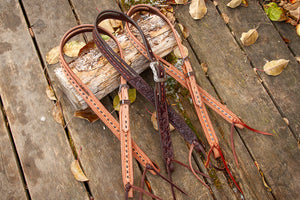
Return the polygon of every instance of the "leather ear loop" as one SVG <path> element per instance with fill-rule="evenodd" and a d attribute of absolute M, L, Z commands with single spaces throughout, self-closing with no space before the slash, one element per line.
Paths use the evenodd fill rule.
<path fill-rule="evenodd" d="M 79 25 L 69 30 L 63 37 L 60 44 L 60 62 L 64 72 L 66 76 L 75 89 L 91 108 L 105 124 L 114 134 L 120 140 L 120 132 L 119 128 L 120 126 L 114 118 L 106 109 L 101 103 L 93 94 L 82 82 L 69 67 L 63 56 L 63 47 L 66 42 L 72 37 L 81 33 L 87 32 L 91 32 L 95 26 L 92 25 Z M 137 146 L 135 142 L 131 138 L 132 146 L 132 150 L 133 154 L 138 161 L 144 166 L 148 168 L 151 173 L 160 175 L 159 172 L 159 167 L 146 156 L 144 152 Z M 110 34 L 104 30 L 100 30 L 111 37 L 115 40 L 114 36 Z M 145 191 L 143 192 L 147 194 L 153 198 L 159 198 L 154 195 L 149 194 Z M 133 186 L 131 187 L 124 187 L 127 188 L 137 188 Z M 142 192 L 143 190 L 137 189 Z M 126 191 L 127 194 L 130 191 Z"/>
<path fill-rule="evenodd" d="M 105 51 L 109 51 L 109 47 L 110 46 L 108 46 L 104 48 L 102 47 L 105 46 L 105 42 L 104 41 L 99 34 L 95 33 L 94 33 L 93 37 L 94 36 L 96 40 L 96 45 L 98 43 L 102 43 L 98 46 L 101 51 L 102 51 L 103 55 L 107 54 L 108 57 L 111 56 L 112 58 L 111 57 L 112 61 L 111 62 L 115 67 L 118 62 L 120 63 L 123 61 L 117 56 L 119 55 L 111 55 L 115 53 L 111 50 L 110 51 L 110 55 L 108 55 L 109 54 Z M 102 19 L 100 20 L 108 19 L 108 18 L 113 16 L 113 15 L 109 13 L 107 16 L 103 15 L 103 13 L 98 14 L 102 17 L 98 17 L 97 19 Z M 119 70 L 122 75 L 124 74 L 128 77 L 126 78 L 130 80 L 131 76 L 126 74 L 130 74 L 131 73 L 126 73 L 126 69 L 119 69 Z M 169 160 L 169 162 L 173 162 L 173 161 L 183 165 L 184 166 L 188 168 L 190 168 L 182 163 L 173 159 Z M 199 144 L 195 147 L 201 148 L 202 146 L 194 140 L 192 141 L 195 141 L 194 144 Z M 96 24 L 100 23 L 102 21 L 97 21 Z M 123 19 L 122 17 L 118 17 L 118 19 Z M 207 175 L 202 174 L 202 175 L 207 176 Z M 201 174 L 201 172 L 196 172 L 199 173 Z M 203 149 L 204 155 L 205 153 Z M 123 62 L 123 63 L 127 64 L 124 62 Z M 128 70 L 128 65 L 127 68 Z M 205 184 L 204 181 L 203 183 Z M 109 58 L 108 60 L 110 60 Z M 119 58 L 119 62 L 118 60 Z"/>
<path fill-rule="evenodd" d="M 244 128 L 245 127 L 250 130 L 256 132 L 260 134 L 268 135 L 272 135 L 272 134 L 257 130 L 252 128 L 247 125 L 239 118 L 225 106 L 215 99 L 198 85 L 196 83 L 196 86 L 204 103 L 208 105 L 226 120 L 232 124 L 231 131 L 231 144 L 235 161 L 238 165 L 237 157 L 234 149 L 233 138 L 233 127 L 236 126 L 240 128 Z M 155 8 L 148 5 L 141 4 L 131 7 L 127 14 L 131 16 L 135 13 L 141 11 L 146 11 L 159 16 L 165 20 L 169 25 L 174 34 L 174 36 L 178 44 L 181 54 L 184 55 L 184 53 L 181 45 L 180 40 L 177 36 L 176 33 L 169 20 Z M 184 87 L 188 88 L 187 84 L 182 77 L 184 77 L 181 71 L 178 70 L 172 65 L 163 59 L 156 55 L 155 55 L 163 64 L 168 74 L 170 75 L 183 85 Z M 212 145 L 207 160 L 206 167 L 209 163 L 209 156 L 212 150 L 215 149 L 219 152 L 225 165 L 225 168 L 228 173 L 242 194 L 243 193 L 233 178 L 227 166 L 221 151 L 219 145 Z M 141 48 L 140 52 L 146 56 L 143 52 L 144 47 L 139 42 L 137 39 L 130 31 L 128 23 L 126 23 L 127 32 L 130 38 L 135 42 L 134 45 L 139 45 Z M 193 76 L 193 71 L 187 72 L 188 76 Z M 193 149 L 195 145 L 193 143 L 190 148 Z M 184 59 L 184 63 L 187 61 Z M 190 65 L 188 61 L 187 64 Z M 191 149 L 190 152 L 191 154 Z"/>
<path fill-rule="evenodd" d="M 157 115 L 159 131 L 161 136 L 161 143 L 167 145 L 162 145 L 162 150 L 164 159 L 166 166 L 173 170 L 173 166 L 169 163 L 167 161 L 168 158 L 173 159 L 173 151 L 169 129 L 168 115 L 160 112 L 163 110 L 167 111 L 167 103 L 165 98 L 164 83 L 160 81 L 165 77 L 164 72 L 165 74 L 163 67 L 159 64 L 155 64 L 153 68 L 154 77 L 157 77 L 158 81 L 155 85 L 156 85 L 155 94 L 159 95 L 155 95 L 155 105 L 157 109 Z M 130 18 L 129 18 L 123 13 L 117 11 L 111 10 L 107 10 L 102 12 L 97 16 L 96 23 L 97 24 L 102 21 L 108 19 L 115 19 L 128 22 L 133 24 L 139 31 L 143 41 L 146 46 L 147 54 L 152 58 L 152 63 L 156 63 L 156 59 L 152 51 L 148 41 L 138 25 Z M 118 57 L 114 59 L 117 63 L 128 64 L 122 58 Z M 107 53 L 111 52 L 109 57 L 114 58 L 115 56 L 114 52 L 108 49 L 109 48 L 104 48 Z M 135 76 L 139 76 L 131 67 L 127 69 Z M 99 40 L 101 36 L 97 35 L 96 36 Z M 99 44 L 100 48 L 104 45 Z M 107 59 L 110 60 L 110 58 Z"/>
<path fill-rule="evenodd" d="M 142 79 L 139 76 L 132 68 L 128 66 L 126 62 L 121 59 L 118 55 L 113 55 L 113 61 L 111 62 L 118 63 L 122 63 L 123 67 L 121 70 L 116 68 L 117 71 L 132 85 L 138 85 L 132 81 L 134 80 L 137 81 L 139 86 L 141 85 L 143 88 L 139 92 L 154 105 L 154 97 L 152 93 L 152 88 Z M 204 154 L 206 154 L 204 150 L 204 144 L 200 142 L 191 129 L 185 122 L 181 117 L 179 117 L 177 113 L 169 106 L 168 109 L 169 115 L 169 119 L 171 123 L 176 129 L 185 139 L 188 143 L 192 144 L 195 141 L 199 142 L 200 145 L 194 147 L 197 151 L 201 151 Z M 99 36 L 97 35 L 97 31 L 94 32 L 94 37 L 97 45 L 97 41 L 102 43 L 101 44 L 101 45 L 105 45 L 105 41 Z M 143 55 L 147 55 L 148 50 L 144 50 L 148 47 L 144 47 L 140 42 L 140 46 L 137 46 L 137 47 L 139 51 L 143 51 Z M 101 52 L 104 52 L 110 49 L 109 45 L 106 50 L 99 48 Z M 149 93 L 150 91 L 149 97 L 148 95 L 144 93 Z M 98 24 L 99 20 L 95 23 Z M 138 89 L 141 89 L 137 87 L 135 87 Z M 142 92 L 145 91 L 147 92 Z"/>
<path fill-rule="evenodd" d="M 117 66 L 115 65 L 120 64 L 117 60 L 116 62 L 114 57 L 113 57 L 115 53 L 104 41 L 105 40 L 101 41 L 98 40 L 103 38 L 100 35 L 96 36 L 95 34 L 93 35 L 96 39 L 97 36 L 96 43 L 97 44 L 98 42 L 98 45 L 97 45 L 103 54 L 112 64 L 113 66 Z M 171 184 L 172 189 L 172 193 L 174 194 L 173 187 L 174 187 L 183 193 L 186 194 L 185 192 L 184 192 L 179 188 L 173 184 Z M 170 183 L 171 183 L 171 179 L 170 176 L 169 177 L 170 181 L 161 176 L 164 179 Z M 144 174 L 145 174 L 147 170 L 149 170 L 148 166 L 145 170 Z M 172 160 L 173 158 L 171 157 L 170 159 L 168 156 L 168 160 Z M 167 128 L 169 128 L 169 123 L 167 123 Z M 167 164 L 167 169 L 170 169 L 170 166 L 169 168 Z M 169 150 L 169 147 L 166 149 Z M 129 72 L 127 75 L 130 74 Z M 152 90 L 151 87 L 150 90 Z M 168 173 L 169 175 L 170 175 L 170 173 Z M 145 177 L 144 175 L 142 176 Z M 143 180 L 142 183 L 143 185 Z M 120 57 L 119 59 L 121 59 Z"/>
<path fill-rule="evenodd" d="M 155 163 L 153 162 L 149 164 L 146 164 L 145 170 L 143 174 L 143 177 L 141 181 L 143 183 L 145 178 L 145 174 L 148 170 L 149 171 L 158 175 L 163 179 L 168 182 L 171 186 L 176 188 L 177 189 L 181 192 L 187 195 L 186 193 L 173 183 L 169 180 L 160 174 L 158 170 L 156 169 L 159 169 Z M 142 189 L 142 187 L 140 188 L 133 186 L 128 183 L 125 187 L 126 191 L 126 195 L 129 195 L 129 193 L 127 190 L 132 188 L 136 190 L 142 192 L 139 194 L 146 194 L 154 198 L 154 197 L 154 195 L 151 195 L 147 192 Z M 107 49 L 110 49 L 110 54 L 112 51 L 115 55 L 115 52 L 111 49 L 109 45 L 107 45 L 104 41 L 104 44 L 98 44 L 98 48 L 99 47 Z M 100 33 L 105 34 L 110 37 L 112 37 L 111 33 L 110 35 L 109 35 L 104 32 L 99 31 L 99 30 L 102 30 L 98 27 L 97 31 Z M 103 38 L 100 35 L 101 39 Z M 105 55 L 105 53 L 102 54 Z M 157 197 L 155 197 L 155 198 L 159 198 Z M 112 63 L 115 64 L 117 63 Z M 154 165 L 155 167 L 152 166 Z M 109 58 L 108 56 L 107 58 Z M 121 87 L 120 89 L 122 89 Z M 127 196 L 126 197 L 127 199 Z"/>

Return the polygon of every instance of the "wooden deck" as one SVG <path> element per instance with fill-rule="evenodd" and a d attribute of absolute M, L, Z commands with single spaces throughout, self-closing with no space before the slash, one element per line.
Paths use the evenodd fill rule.
<path fill-rule="evenodd" d="M 249 7 L 227 8 L 225 0 L 216 0 L 217 5 L 210 1 L 206 1 L 208 12 L 204 18 L 198 21 L 192 20 L 188 12 L 188 6 L 177 6 L 176 19 L 190 30 L 190 36 L 184 42 L 189 49 L 190 58 L 199 84 L 210 93 L 224 103 L 246 123 L 258 129 L 273 133 L 273 137 L 260 135 L 245 129 L 236 129 L 234 135 L 235 146 L 240 164 L 240 169 L 235 165 L 230 146 L 230 125 L 213 111 L 209 111 L 223 151 L 231 171 L 244 192 L 244 198 L 239 193 L 225 173 L 211 169 L 206 170 L 199 154 L 194 153 L 194 165 L 202 171 L 211 175 L 214 180 L 205 179 L 210 186 L 210 191 L 203 187 L 191 173 L 182 167 L 175 165 L 175 171 L 172 176 L 174 181 L 191 196 L 187 197 L 176 193 L 178 199 L 213 199 L 217 200 L 234 199 L 300 199 L 300 193 L 300 74 L 300 66 L 295 57 L 300 55 L 300 39 L 290 25 L 282 23 L 272 23 L 267 17 L 258 1 L 249 0 Z M 120 150 L 119 142 L 99 120 L 92 124 L 84 120 L 72 117 L 75 110 L 62 93 L 54 73 L 58 65 L 46 65 L 45 55 L 52 48 L 58 45 L 63 34 L 70 28 L 80 23 L 93 23 L 98 10 L 112 9 L 121 10 L 115 1 L 105 0 L 93 1 L 71 0 L 52 1 L 30 0 L 9 0 L 0 2 L 0 130 L 0 199 L 92 199 L 124 199 L 124 195 L 121 177 Z M 132 131 L 134 139 L 147 155 L 159 165 L 165 175 L 161 156 L 159 138 L 150 121 L 150 117 L 145 108 L 154 111 L 153 107 L 138 94 L 136 102 L 131 105 L 131 113 Z M 267 60 L 276 60 L 281 58 L 290 60 L 288 67 L 278 77 L 271 77 L 262 72 L 255 73 L 253 67 L 262 68 Z M 69 123 L 63 127 L 52 118 L 52 109 L 55 103 L 48 98 L 45 91 L 49 84 L 53 87 L 62 107 L 64 120 Z M 146 174 L 153 193 L 164 199 L 171 199 L 170 187 L 156 176 Z M 176 132 L 172 132 L 173 145 L 176 159 L 187 163 L 188 147 L 182 138 Z M 86 184 L 76 181 L 71 172 L 70 165 L 81 147 L 80 158 L 82 167 L 90 181 Z M 181 103 L 185 111 L 185 115 L 194 126 L 201 139 L 206 141 L 192 105 L 183 97 Z M 239 40 L 241 33 L 258 26 L 259 38 L 255 44 L 249 47 L 242 47 Z M 135 162 L 135 181 L 138 185 L 142 172 L 140 166 Z M 112 112 L 112 94 L 101 100 Z M 208 77 L 204 74 L 200 65 L 204 61 L 208 66 Z M 225 14 L 231 19 L 226 26 L 220 14 Z M 152 81 L 147 70 L 143 75 L 147 80 Z M 288 45 L 283 41 L 282 36 L 291 40 Z M 254 162 L 258 162 L 261 172 L 256 167 Z"/>

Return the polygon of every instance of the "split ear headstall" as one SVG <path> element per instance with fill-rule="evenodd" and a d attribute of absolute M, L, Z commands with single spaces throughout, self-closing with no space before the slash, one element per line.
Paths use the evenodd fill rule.
<path fill-rule="evenodd" d="M 244 194 L 230 172 L 220 148 L 218 140 L 206 109 L 205 104 L 215 111 L 232 125 L 231 134 L 231 141 L 233 153 L 235 160 L 238 166 L 237 159 L 233 143 L 233 127 L 246 128 L 258 133 L 267 135 L 271 134 L 256 130 L 247 125 L 225 106 L 219 102 L 204 90 L 197 84 L 193 70 L 188 58 L 185 54 L 180 40 L 171 22 L 157 9 L 148 5 L 140 4 L 132 7 L 128 12 L 127 15 L 121 12 L 112 10 L 107 10 L 98 14 L 94 25 L 79 25 L 69 30 L 63 37 L 60 44 L 60 61 L 65 75 L 76 91 L 112 132 L 121 141 L 121 154 L 122 176 L 126 199 L 133 196 L 133 190 L 140 191 L 140 200 L 143 194 L 147 194 L 153 198 L 160 199 L 160 198 L 144 190 L 144 181 L 146 172 L 149 171 L 153 174 L 158 175 L 166 181 L 170 183 L 173 197 L 175 199 L 174 187 L 185 194 L 179 187 L 172 183 L 172 179 L 171 174 L 174 169 L 173 163 L 177 163 L 189 169 L 203 185 L 209 188 L 198 176 L 198 174 L 209 178 L 209 176 L 193 169 L 191 162 L 193 149 L 202 153 L 206 160 L 206 168 L 209 165 L 219 170 L 224 170 L 223 168 L 219 168 L 210 163 L 210 156 L 213 151 L 215 158 L 221 157 L 227 172 L 240 192 Z M 96 45 L 102 54 L 119 73 L 121 76 L 119 92 L 120 103 L 119 122 L 113 117 L 89 89 L 83 83 L 70 68 L 64 58 L 63 53 L 63 47 L 68 40 L 76 35 L 85 32 L 93 32 L 93 37 Z M 129 112 L 130 102 L 128 98 L 128 87 L 127 82 L 155 106 L 161 144 L 162 155 L 168 175 L 168 179 L 159 174 L 160 168 L 152 161 L 144 153 L 131 138 Z M 145 11 L 158 16 L 162 19 L 169 25 L 178 45 L 183 61 L 181 68 L 182 72 L 153 52 L 149 43 L 141 29 L 131 17 L 136 13 L 141 11 Z M 200 141 L 192 130 L 178 114 L 167 103 L 165 88 L 166 73 L 170 75 L 184 87 L 189 90 L 199 120 L 210 147 L 207 155 L 204 146 Z M 138 50 L 143 55 L 150 60 L 150 67 L 153 73 L 153 78 L 156 86 L 153 88 L 135 71 L 125 62 L 120 44 L 116 38 L 110 33 L 97 25 L 107 19 L 115 19 L 120 20 L 126 23 L 126 32 L 131 42 Z M 169 127 L 170 122 L 182 137 L 190 144 L 189 159 L 189 166 L 176 160 L 174 156 L 172 142 Z M 142 177 L 141 186 L 139 187 L 133 185 L 133 170 L 132 159 L 133 155 L 145 169 Z M 101 35 L 107 35 L 116 43 L 119 50 L 119 55 L 108 45 Z M 142 42 L 137 39 L 130 29 L 131 26 L 135 27 L 140 35 Z"/>

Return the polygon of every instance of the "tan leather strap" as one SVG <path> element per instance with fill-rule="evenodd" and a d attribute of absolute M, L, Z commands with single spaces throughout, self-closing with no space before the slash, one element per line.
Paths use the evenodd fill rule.
<path fill-rule="evenodd" d="M 178 44 L 181 53 L 184 60 L 183 71 L 185 72 L 186 76 L 179 70 L 165 60 L 155 54 L 155 55 L 164 65 L 166 72 L 186 88 L 188 88 L 192 95 L 191 94 L 197 113 L 198 117 L 202 126 L 204 129 L 206 137 L 211 147 L 213 147 L 215 143 L 218 143 L 216 135 L 215 135 L 210 121 L 207 112 L 203 103 L 207 105 L 215 111 L 226 120 L 230 123 L 239 128 L 243 128 L 245 127 L 255 132 L 266 135 L 272 135 L 272 134 L 260 131 L 252 128 L 248 126 L 238 117 L 231 111 L 198 85 L 197 84 L 189 61 L 185 56 L 181 42 L 171 22 L 157 9 L 148 5 L 141 4 L 132 7 L 127 14 L 130 16 L 139 11 L 147 11 L 151 13 L 159 16 L 165 20 L 171 28 L 171 29 Z M 145 56 L 147 57 L 144 46 L 140 43 L 138 39 L 134 36 L 130 30 L 128 22 L 126 26 L 127 33 L 133 42 L 133 45 L 138 46 L 138 50 Z M 218 158 L 219 153 L 217 149 L 214 149 L 214 153 Z"/>
<path fill-rule="evenodd" d="M 74 36 L 81 33 L 86 32 L 92 32 L 94 26 L 88 24 L 86 25 L 80 25 L 73 28 L 66 32 L 61 41 L 60 46 L 60 62 L 64 72 L 67 78 L 77 92 L 85 101 L 89 106 L 105 124 L 119 140 L 124 137 L 123 143 L 125 151 L 129 151 L 130 142 L 132 145 L 132 149 L 126 154 L 122 155 L 122 163 L 127 161 L 130 162 L 130 155 L 133 155 L 140 162 L 142 166 L 150 165 L 152 169 L 154 169 L 159 172 L 160 170 L 158 166 L 148 158 L 145 154 L 137 145 L 132 139 L 126 141 L 126 134 L 121 135 L 122 131 L 127 133 L 127 137 L 130 129 L 125 127 L 128 122 L 121 123 L 122 127 L 120 129 L 120 125 L 117 121 L 103 105 L 87 87 L 83 83 L 70 68 L 64 58 L 63 53 L 63 47 L 68 40 Z M 131 183 L 133 175 L 131 168 L 131 172 L 125 173 L 123 175 L 125 181 L 129 180 Z M 121 99 L 125 101 L 129 97 L 126 97 L 126 91 L 121 88 Z M 101 32 L 113 38 L 116 42 L 118 44 L 114 36 L 108 32 L 101 28 Z M 129 115 L 122 111 L 122 120 L 128 118 Z M 157 174 L 152 170 L 150 170 L 152 174 Z M 121 105 L 122 109 L 124 109 L 125 105 Z M 129 155 L 127 160 L 126 155 Z M 122 82 L 124 85 L 125 83 L 123 80 Z M 126 142 L 128 146 L 126 148 Z M 129 178 L 126 176 L 129 175 Z M 118 45 L 119 48 L 121 47 Z"/>

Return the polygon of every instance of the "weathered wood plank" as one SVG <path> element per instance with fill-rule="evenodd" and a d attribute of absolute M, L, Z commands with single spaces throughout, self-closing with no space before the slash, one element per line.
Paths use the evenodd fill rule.
<path fill-rule="evenodd" d="M 86 199 L 87 195 L 83 186 L 79 183 L 74 181 L 69 181 L 74 179 L 70 170 L 70 166 L 73 156 L 63 129 L 56 123 L 51 115 L 51 111 L 53 104 L 47 97 L 45 93 L 47 82 L 41 69 L 38 57 L 35 50 L 20 8 L 16 1 L 1 1 L 0 41 L 5 41 L 7 48 L 2 50 L 0 60 L 1 64 L 0 69 L 1 73 L 0 78 L 0 92 L 8 119 L 12 134 L 24 173 L 30 195 L 32 199 L 39 199 L 43 198 L 52 199 Z"/>
<path fill-rule="evenodd" d="M 75 111 L 73 106 L 69 102 L 62 98 L 60 98 L 65 116 L 65 118 L 68 123 L 68 129 L 74 143 L 74 147 L 78 150 L 82 147 L 83 151 L 80 155 L 80 159 L 83 169 L 90 180 L 89 185 L 92 194 L 95 199 L 124 199 L 124 193 L 121 176 L 120 156 L 119 143 L 117 140 L 107 128 L 103 130 L 104 125 L 100 121 L 90 124 L 84 120 L 72 117 Z M 54 46 L 58 44 L 65 31 L 70 28 L 76 25 L 71 10 L 67 1 L 59 6 L 59 9 L 56 5 L 56 2 L 52 1 L 51 2 L 31 1 L 30 4 L 25 4 L 30 22 L 43 21 L 45 24 L 46 29 L 40 33 L 33 28 L 36 33 L 37 42 L 44 58 L 47 52 Z M 59 97 L 62 97 L 54 72 L 54 68 L 58 67 L 58 64 L 50 67 L 49 72 L 50 78 L 55 89 Z M 60 20 L 48 20 L 50 15 L 59 16 L 63 11 L 64 13 Z M 38 14 L 35 9 L 31 9 L 34 5 L 40 7 Z M 136 180 L 140 180 L 137 176 L 141 174 L 137 168 L 135 171 L 140 173 L 135 174 Z M 54 41 L 49 42 L 48 38 L 51 36 Z M 71 179 L 70 182 L 76 182 L 76 179 Z"/>
<path fill-rule="evenodd" d="M 188 13 L 188 7 L 183 7 L 177 11 L 177 17 L 180 22 L 187 26 L 191 34 L 188 40 L 190 44 L 198 44 L 192 46 L 196 53 L 197 57 L 208 64 L 210 79 L 219 94 L 231 110 L 238 114 L 248 124 L 256 128 L 274 133 L 274 137 L 268 137 L 259 135 L 246 130 L 239 130 L 241 138 L 252 157 L 258 162 L 265 175 L 268 182 L 273 190 L 273 194 L 279 199 L 288 198 L 296 198 L 298 191 L 298 184 L 289 184 L 298 182 L 295 174 L 295 170 L 299 164 L 298 156 L 299 158 L 299 150 L 296 142 L 288 128 L 284 123 L 280 115 L 256 77 L 251 66 L 221 19 L 215 8 L 211 2 L 207 2 L 208 9 L 208 13 L 206 17 L 199 21 L 192 21 Z M 246 176 L 248 174 L 246 166 L 250 165 L 243 158 L 239 157 L 241 163 L 245 166 L 241 169 Z M 256 193 L 258 199 L 264 199 L 270 196 L 265 190 L 263 194 Z M 229 135 L 219 135 L 219 138 L 225 137 L 221 144 L 229 144 Z M 251 181 L 253 189 L 259 191 L 256 185 L 257 183 Z M 194 71 L 201 71 L 200 66 L 194 66 Z M 241 147 L 235 141 L 237 152 L 239 152 Z M 287 174 L 285 177 L 278 174 Z M 285 163 L 290 163 L 289 167 Z M 280 148 L 273 149 L 275 146 Z"/>
<path fill-rule="evenodd" d="M 228 8 L 225 4 L 228 1 L 222 0 L 218 0 L 219 4 L 218 8 L 230 18 L 229 25 L 237 38 L 240 38 L 242 32 L 247 32 L 248 30 L 259 26 L 258 30 L 259 37 L 255 44 L 248 47 L 243 47 L 254 67 L 262 69 L 267 60 L 270 61 L 280 59 L 285 59 L 290 60 L 288 67 L 280 75 L 275 77 L 266 75 L 267 74 L 258 72 L 264 83 L 268 89 L 275 102 L 283 114 L 283 117 L 287 118 L 289 122 L 289 125 L 296 136 L 298 141 L 300 141 L 300 112 L 295 112 L 295 109 L 300 109 L 300 88 L 299 83 L 300 75 L 299 64 L 277 31 L 273 24 L 266 15 L 258 1 L 249 1 L 249 5 L 247 8 L 243 7 L 239 7 L 235 9 Z M 293 42 L 299 46 L 299 37 L 295 33 Z M 299 52 L 299 47 L 297 48 Z"/>
<path fill-rule="evenodd" d="M 155 111 L 155 108 L 139 94 L 137 94 L 137 98 L 135 102 L 131 105 L 131 109 L 130 116 L 133 123 L 132 128 L 132 132 L 134 140 L 138 141 L 138 143 L 145 152 L 146 154 L 151 156 L 150 158 L 160 166 L 162 174 L 167 177 L 166 170 L 163 160 L 161 152 L 160 137 L 157 131 L 153 127 L 151 120 L 150 121 L 151 116 L 146 110 Z M 172 178 L 174 182 L 182 189 L 190 195 L 190 198 L 176 191 L 176 195 L 177 199 L 213 199 L 208 189 L 203 186 L 193 175 L 189 170 L 175 163 L 174 164 L 174 171 L 172 174 Z M 188 150 L 185 142 L 182 138 L 177 131 L 171 132 L 172 136 L 172 142 L 174 151 L 175 159 L 176 159 L 188 165 Z M 172 196 L 169 184 L 163 181 L 159 177 L 148 174 L 147 178 L 151 185 L 151 187 L 154 193 L 155 194 L 164 199 L 172 199 Z M 143 76 L 149 82 L 153 83 L 152 78 L 152 70 L 146 70 Z M 194 169 L 198 168 L 193 162 Z"/>
<path fill-rule="evenodd" d="M 147 121 L 147 126 L 145 126 L 145 122 L 140 120 L 141 116 L 139 116 L 141 112 L 146 113 L 146 111 L 144 108 L 145 104 L 150 105 L 145 102 L 144 98 L 143 101 L 138 100 L 131 106 L 130 111 L 131 119 L 132 127 L 131 125 L 133 137 L 147 155 L 151 155 L 150 158 L 157 162 L 162 169 L 162 172 L 165 174 L 161 157 L 160 146 L 159 138 L 157 133 L 155 133 L 150 121 L 150 115 Z M 184 169 L 179 168 L 176 173 L 173 174 L 173 177 L 180 186 L 191 195 L 194 195 L 194 199 L 198 199 L 201 195 L 207 198 L 211 198 L 209 191 L 204 191 L 206 190 L 189 172 L 185 171 L 183 172 Z M 168 184 L 166 184 L 160 179 L 156 176 L 154 177 L 149 174 L 147 176 L 154 194 L 156 194 L 164 199 L 170 199 L 171 197 L 170 188 Z M 89 4 L 89 6 L 80 6 L 81 1 L 73 1 L 74 7 L 82 23 L 89 23 L 94 20 L 94 16 L 90 17 L 90 15 L 86 16 L 87 14 L 87 10 L 92 10 L 93 13 L 93 8 L 97 7 L 97 4 Z M 180 157 L 186 158 L 187 154 L 187 150 L 182 140 L 174 139 L 174 145 L 179 146 L 177 155 Z M 107 1 L 108 2 L 101 2 L 106 5 L 106 8 L 115 9 L 119 10 L 115 2 Z M 196 198 L 196 195 L 189 191 L 196 191 L 195 187 L 201 194 L 201 190 L 204 193 Z M 142 136 L 146 133 L 153 132 L 153 130 L 156 137 L 148 136 Z M 178 199 L 186 198 L 178 193 Z M 154 142 L 156 148 L 149 148 Z M 190 188 L 188 187 L 190 183 L 196 183 Z M 105 9 L 101 7 L 100 11 Z M 181 177 L 184 173 L 184 179 Z M 138 99 L 142 99 L 140 96 Z M 144 139 L 147 138 L 147 140 Z"/>
<path fill-rule="evenodd" d="M 247 166 L 247 170 L 237 170 L 237 166 L 235 165 L 233 160 L 231 148 L 227 142 L 223 140 L 224 135 L 230 136 L 230 126 L 224 119 L 219 116 L 212 110 L 208 109 L 209 115 L 211 117 L 213 125 L 218 133 L 221 140 L 221 146 L 224 153 L 227 161 L 231 167 L 233 174 L 237 179 L 241 185 L 247 197 L 251 199 L 257 199 L 266 198 L 265 196 L 264 187 L 261 181 L 261 177 L 257 172 L 257 170 L 253 163 L 251 156 L 243 144 L 239 137 L 235 137 L 235 143 L 239 145 L 238 152 L 238 156 L 243 158 Z M 223 173 L 213 169 L 208 170 L 214 179 L 212 183 L 212 188 L 214 195 L 216 199 L 240 199 L 239 195 L 231 189 L 232 184 L 228 185 L 228 182 L 226 178 Z M 198 132 L 201 139 L 205 142 L 207 147 L 209 146 L 205 138 L 200 124 L 194 109 L 186 98 L 181 98 L 180 101 L 181 102 L 186 114 L 186 116 L 190 121 L 193 126 Z M 217 99 L 218 98 L 211 84 L 203 72 L 199 67 L 195 72 L 197 78 L 202 88 L 203 88 L 211 94 Z M 189 51 L 189 58 L 192 66 L 201 66 L 190 46 L 188 42 L 186 41 L 183 43 L 188 47 Z M 202 165 L 201 170 L 205 171 L 206 169 Z"/>
<path fill-rule="evenodd" d="M 26 195 L 24 187 L 21 179 L 20 170 L 17 164 L 15 156 L 13 152 L 13 147 L 9 137 L 9 133 L 7 130 L 3 116 L 2 111 L 0 114 L 0 160 L 1 158 L 0 167 L 0 191 L 3 199 L 26 199 Z"/>
<path fill-rule="evenodd" d="M 86 54 L 78 57 L 70 65 L 71 68 L 82 81 L 95 95 L 99 100 L 119 87 L 120 75 L 113 67 L 105 58 L 95 46 L 94 48 Z M 173 37 L 170 28 L 157 16 L 153 15 L 146 18 L 141 18 L 138 22 L 139 26 L 144 27 L 144 34 L 149 36 L 147 37 L 153 36 L 149 42 L 153 50 L 158 55 L 162 57 L 170 53 L 176 46 L 175 38 Z M 130 42 L 125 32 L 121 33 L 116 35 L 116 36 L 123 50 L 124 56 L 124 60 L 131 65 L 132 68 L 138 73 L 140 73 L 149 67 L 149 61 L 141 54 L 138 51 Z M 69 82 L 60 66 L 55 71 L 56 75 L 64 89 L 65 93 L 70 101 L 75 105 L 78 110 L 87 108 L 87 105 L 84 100 L 76 91 Z M 111 40 L 106 41 L 112 48 L 117 50 L 116 44 Z M 156 24 L 150 27 L 149 24 Z"/>

